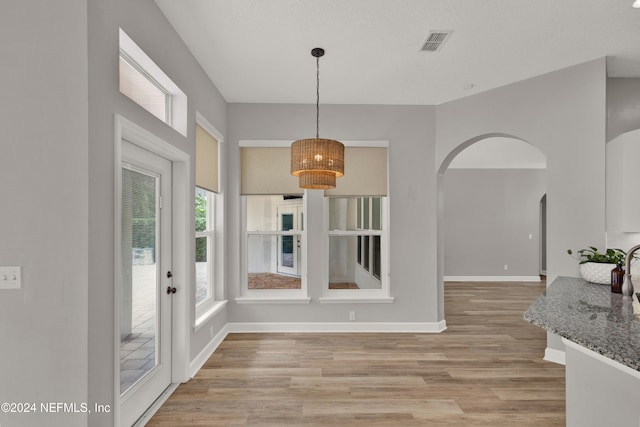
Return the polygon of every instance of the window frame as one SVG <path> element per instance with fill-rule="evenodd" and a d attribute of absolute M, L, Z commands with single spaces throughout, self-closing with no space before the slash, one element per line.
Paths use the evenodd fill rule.
<path fill-rule="evenodd" d="M 209 304 L 210 300 L 215 298 L 215 262 L 216 256 L 215 233 L 215 219 L 216 215 L 215 208 L 215 193 L 196 187 L 196 191 L 200 190 L 204 192 L 206 197 L 206 225 L 204 231 L 195 231 L 195 239 L 202 238 L 206 238 L 207 264 L 207 280 L 208 296 L 200 302 L 195 299 L 195 304 L 196 312 L 201 311 L 200 308 L 203 304 Z M 196 299 L 197 297 L 197 269 L 196 271 Z"/>
<path fill-rule="evenodd" d="M 132 56 L 127 53 L 124 49 L 120 48 L 119 53 L 119 59 L 121 59 L 143 78 L 147 80 L 152 85 L 162 93 L 164 94 L 165 101 L 164 110 L 164 117 L 160 118 L 154 114 L 145 107 L 139 104 L 143 108 L 170 126 L 172 126 L 172 94 L 138 63 Z M 121 91 L 125 96 L 129 97 L 129 96 Z M 131 98 L 134 102 L 139 103 Z"/>
<path fill-rule="evenodd" d="M 120 93 L 160 120 L 187 138 L 188 128 L 191 124 L 188 120 L 188 99 L 186 95 L 169 77 L 129 36 L 121 27 L 119 30 L 119 58 L 122 58 L 152 84 L 168 95 L 169 99 L 165 104 L 166 116 L 167 120 L 163 120 L 135 101 L 122 92 Z"/>
<path fill-rule="evenodd" d="M 388 196 L 352 196 L 361 199 L 369 198 L 368 222 L 364 221 L 364 199 L 361 205 L 356 201 L 357 211 L 361 216 L 357 221 L 357 225 L 372 224 L 372 198 L 380 197 L 380 230 L 366 229 L 356 227 L 356 230 L 329 230 L 329 200 L 333 196 L 324 196 L 325 237 L 324 242 L 325 276 L 322 294 L 319 300 L 324 303 L 363 302 L 370 302 L 391 303 L 395 299 L 390 296 L 389 259 L 389 203 Z M 380 258 L 380 265 L 381 273 L 379 278 L 375 277 L 380 283 L 380 289 L 329 289 L 330 265 L 329 241 L 333 237 L 354 236 L 362 240 L 361 246 L 363 253 L 365 248 L 364 237 L 370 239 L 369 247 L 370 271 L 372 267 L 371 258 L 373 254 L 373 246 L 372 241 L 375 236 L 379 236 L 381 249 Z M 357 253 L 354 262 L 358 262 Z M 362 264 L 364 264 L 364 256 L 362 256 Z M 373 272 L 367 272 L 373 277 Z M 338 196 L 338 198 L 347 196 Z"/>
<path fill-rule="evenodd" d="M 307 280 L 307 236 L 306 227 L 303 226 L 301 230 L 291 230 L 287 231 L 271 230 L 248 230 L 247 219 L 247 197 L 252 197 L 249 195 L 241 195 L 241 276 L 239 294 L 240 296 L 235 299 L 237 303 L 309 303 Z M 300 253 L 301 261 L 300 275 L 301 285 L 300 289 L 248 289 L 249 243 L 250 236 L 297 236 L 300 240 Z M 302 198 L 303 218 L 307 218 L 307 198 L 305 193 Z M 277 207 L 274 207 L 274 215 L 277 215 Z M 286 196 L 279 194 L 274 194 L 270 196 Z M 284 202 L 281 206 L 288 205 Z"/>
<path fill-rule="evenodd" d="M 207 219 L 207 227 L 211 237 L 207 239 L 212 255 L 209 260 L 208 271 L 208 278 L 211 292 L 210 297 L 196 305 L 195 294 L 197 287 L 195 272 L 195 239 L 201 232 L 195 232 L 195 203 L 193 203 L 194 237 L 192 246 L 193 254 L 193 277 L 192 282 L 193 296 L 191 300 L 195 315 L 193 330 L 197 331 L 209 320 L 227 305 L 226 293 L 224 288 L 225 270 L 224 254 L 225 240 L 225 234 L 224 230 L 225 220 L 224 210 L 225 192 L 225 182 L 223 178 L 225 174 L 225 165 L 222 161 L 225 155 L 224 137 L 200 112 L 196 110 L 196 119 L 193 128 L 195 133 L 195 123 L 217 140 L 218 144 L 218 193 L 205 190 L 208 198 L 213 199 L 213 209 L 209 209 L 210 204 L 208 199 Z M 193 194 L 195 199 L 195 185 L 193 185 Z"/>

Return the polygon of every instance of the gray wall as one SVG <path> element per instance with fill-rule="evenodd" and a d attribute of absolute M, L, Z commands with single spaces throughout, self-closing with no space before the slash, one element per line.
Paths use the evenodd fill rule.
<path fill-rule="evenodd" d="M 230 321 L 237 322 L 332 322 L 348 321 L 348 311 L 357 310 L 358 321 L 367 322 L 435 322 L 441 320 L 437 313 L 436 274 L 436 247 L 434 202 L 436 185 L 434 163 L 434 107 L 325 105 L 321 109 L 321 136 L 346 140 L 389 140 L 390 255 L 391 293 L 396 299 L 394 304 L 317 304 L 317 297 L 321 296 L 323 271 L 322 251 L 309 250 L 308 279 L 309 294 L 312 298 L 311 305 L 256 305 L 236 304 L 231 300 L 239 295 L 240 279 L 240 239 L 239 158 L 238 141 L 244 139 L 293 140 L 313 135 L 315 120 L 315 105 L 264 105 L 230 104 L 228 128 L 228 161 L 229 175 L 227 225 L 229 234 L 227 251 L 228 269 L 228 289 L 230 300 Z M 310 240 L 322 237 L 322 222 L 318 229 L 312 230 L 312 215 L 322 211 L 322 192 L 310 191 L 307 198 L 309 217 L 305 223 Z"/>
<path fill-rule="evenodd" d="M 193 156 L 190 171 L 194 171 L 195 111 L 199 112 L 224 135 L 226 131 L 226 103 L 156 5 L 152 0 L 88 0 L 89 92 L 89 289 L 89 400 L 113 405 L 114 329 L 114 246 L 114 114 L 121 115 Z M 118 31 L 120 26 L 145 52 L 188 96 L 188 134 L 186 138 L 154 117 L 118 91 Z M 192 359 L 209 341 L 210 326 L 214 326 L 214 334 L 226 324 L 226 309 L 189 338 Z M 91 414 L 90 425 L 111 426 L 113 422 L 113 413 L 101 415 Z M 194 312 L 189 315 L 193 324 Z"/>
<path fill-rule="evenodd" d="M 539 256 L 540 200 L 546 191 L 546 171 L 542 169 L 449 169 L 444 176 L 444 233 L 445 263 L 444 270 L 445 276 L 539 276 Z M 504 271 L 505 263 L 509 269 Z M 529 240 L 529 233 L 533 238 Z"/>
<path fill-rule="evenodd" d="M 578 277 L 578 264 L 565 253 L 568 248 L 605 245 L 605 171 L 606 89 L 606 60 L 602 58 L 441 105 L 437 107 L 437 136 L 438 146 L 436 162 L 441 175 L 455 155 L 474 142 L 492 134 L 501 134 L 522 139 L 535 146 L 547 156 L 547 198 L 547 273 L 550 281 L 559 275 Z M 557 349 L 563 349 L 562 342 L 550 336 L 549 345 Z M 439 254 L 443 254 L 443 229 L 440 223 L 439 236 Z M 438 269 L 443 270 L 445 260 L 440 256 Z M 438 210 L 440 219 L 443 214 L 441 197 Z M 586 186 L 583 179 L 590 176 L 590 185 Z"/>
<path fill-rule="evenodd" d="M 0 290 L 0 402 L 35 402 L 39 413 L 40 402 L 87 402 L 87 261 L 88 257 L 87 80 L 87 6 L 83 1 L 62 0 L 58 2 L 5 0 L 0 15 L 0 94 L 0 127 L 2 131 L 0 152 L 0 266 L 22 266 L 22 290 Z M 84 426 L 88 422 L 84 414 L 0 414 L 0 424 L 4 426 L 40 426 L 47 425 Z"/>

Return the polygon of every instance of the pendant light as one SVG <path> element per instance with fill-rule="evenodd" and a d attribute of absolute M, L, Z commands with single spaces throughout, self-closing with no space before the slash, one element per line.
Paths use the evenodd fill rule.
<path fill-rule="evenodd" d="M 296 140 L 291 146 L 291 175 L 299 177 L 299 187 L 306 189 L 330 189 L 336 187 L 336 178 L 344 176 L 344 145 L 339 141 L 319 138 L 319 58 L 324 55 L 324 48 L 314 48 L 311 52 L 312 56 L 316 58 L 317 75 L 316 106 L 316 138 Z"/>

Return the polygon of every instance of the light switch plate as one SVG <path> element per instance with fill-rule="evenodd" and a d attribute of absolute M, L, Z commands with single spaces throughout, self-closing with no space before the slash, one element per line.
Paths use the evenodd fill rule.
<path fill-rule="evenodd" d="M 21 266 L 0 266 L 0 289 L 21 289 Z"/>

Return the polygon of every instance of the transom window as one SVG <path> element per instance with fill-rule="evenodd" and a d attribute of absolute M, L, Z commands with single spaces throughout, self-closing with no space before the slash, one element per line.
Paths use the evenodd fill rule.
<path fill-rule="evenodd" d="M 120 92 L 125 95 L 155 116 L 168 124 L 171 124 L 171 97 L 168 91 L 147 73 L 142 68 L 138 63 L 125 52 L 121 49 L 119 60 L 119 75 L 120 73 L 119 86 Z"/>
<path fill-rule="evenodd" d="M 153 115 L 167 124 L 186 137 L 187 133 L 187 96 L 139 46 L 120 28 L 119 33 L 119 88 L 120 92 Z"/>

